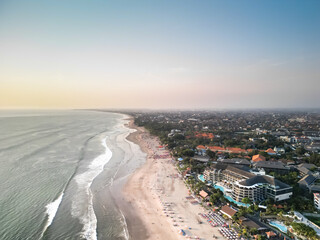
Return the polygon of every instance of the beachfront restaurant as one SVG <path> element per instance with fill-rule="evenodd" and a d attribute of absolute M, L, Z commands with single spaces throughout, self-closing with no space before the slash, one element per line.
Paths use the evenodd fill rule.
<path fill-rule="evenodd" d="M 229 218 L 231 219 L 237 212 L 237 210 L 235 210 L 235 209 L 228 206 L 229 205 L 225 205 L 221 208 L 220 212 L 225 215 Z"/>
<path fill-rule="evenodd" d="M 242 216 L 242 217 L 239 218 L 239 221 L 241 225 L 249 229 L 253 229 L 254 228 L 258 230 L 258 232 L 264 232 L 268 230 L 268 228 L 267 228 L 261 223 L 257 221 L 254 221 L 248 218 Z"/>

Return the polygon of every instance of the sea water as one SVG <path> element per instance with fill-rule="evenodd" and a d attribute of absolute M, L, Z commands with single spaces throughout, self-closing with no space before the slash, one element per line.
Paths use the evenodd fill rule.
<path fill-rule="evenodd" d="M 86 239 L 90 240 L 101 239 L 127 239 L 128 235 L 124 218 L 121 212 L 117 207 L 114 195 L 110 189 L 115 181 L 122 181 L 145 161 L 145 156 L 140 150 L 138 146 L 126 140 L 126 136 L 132 131 L 124 126 L 126 116 L 121 114 L 93 111 L 41 111 L 37 112 L 25 111 L 0 111 L 0 220 L 0 238 L 4 240 L 19 239 Z"/>

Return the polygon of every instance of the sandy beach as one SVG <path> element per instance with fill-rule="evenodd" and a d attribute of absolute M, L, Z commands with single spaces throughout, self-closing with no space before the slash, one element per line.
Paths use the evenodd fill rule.
<path fill-rule="evenodd" d="M 147 159 L 145 164 L 134 172 L 129 178 L 122 191 L 126 204 L 122 204 L 122 210 L 126 219 L 130 236 L 130 240 L 157 239 L 163 239 L 167 240 L 176 239 L 187 239 L 187 237 L 179 234 L 180 229 L 183 229 L 187 235 L 194 239 L 213 239 L 213 235 L 217 236 L 217 239 L 224 239 L 217 229 L 219 228 L 214 228 L 205 222 L 199 225 L 200 218 L 198 214 L 206 212 L 202 206 L 198 204 L 193 204 L 187 199 L 189 192 L 183 181 L 179 176 L 168 151 L 158 146 L 160 145 L 158 138 L 152 136 L 143 128 L 138 127 L 133 124 L 133 120 L 130 120 L 129 127 L 138 130 L 130 135 L 126 139 L 139 145 L 142 150 L 147 154 Z"/>

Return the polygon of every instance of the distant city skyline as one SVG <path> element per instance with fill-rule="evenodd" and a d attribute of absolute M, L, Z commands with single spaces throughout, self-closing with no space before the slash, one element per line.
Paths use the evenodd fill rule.
<path fill-rule="evenodd" d="M 320 108 L 320 1 L 315 0 L 303 1 L 281 1 L 275 0 L 255 1 L 251 0 L 235 1 L 224 0 L 198 1 L 127 1 L 78 0 L 62 1 L 19 0 L 15 1 L 3 0 L 0 4 L 0 109 L 59 108 L 110 108 L 201 109 L 290 108 Z"/>

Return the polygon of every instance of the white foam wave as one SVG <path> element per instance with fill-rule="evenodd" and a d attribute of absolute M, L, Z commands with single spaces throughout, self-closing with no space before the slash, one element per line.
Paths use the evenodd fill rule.
<path fill-rule="evenodd" d="M 126 240 L 130 239 L 129 238 L 128 226 L 127 225 L 126 219 L 122 211 L 120 209 L 120 212 L 122 216 L 124 226 L 123 233 L 123 238 L 124 236 Z"/>
<path fill-rule="evenodd" d="M 86 200 L 79 198 L 75 199 L 72 204 L 72 215 L 78 218 L 83 226 L 83 230 L 80 236 L 88 240 L 97 240 L 97 220 L 96 216 L 94 212 L 93 203 L 93 196 L 90 187 L 93 181 L 103 170 L 106 163 L 110 160 L 112 156 L 112 152 L 108 147 L 106 143 L 107 136 L 106 138 L 102 139 L 102 145 L 105 149 L 105 152 L 94 159 L 88 167 L 88 170 L 85 172 L 76 176 L 75 181 L 77 182 L 78 188 L 79 193 L 85 193 L 87 197 L 87 203 L 82 202 Z M 83 209 L 83 204 L 87 204 L 87 209 Z"/>
<path fill-rule="evenodd" d="M 55 216 L 61 203 L 64 193 L 62 192 L 56 200 L 46 205 L 46 213 L 48 217 L 47 220 L 46 224 L 41 234 L 40 240 L 47 229 L 52 223 Z"/>
<path fill-rule="evenodd" d="M 49 203 L 46 207 L 46 213 L 48 214 L 48 218 L 47 223 L 49 227 L 51 225 L 54 218 L 57 212 L 62 200 L 64 193 L 61 193 L 59 197 L 53 202 Z"/>

